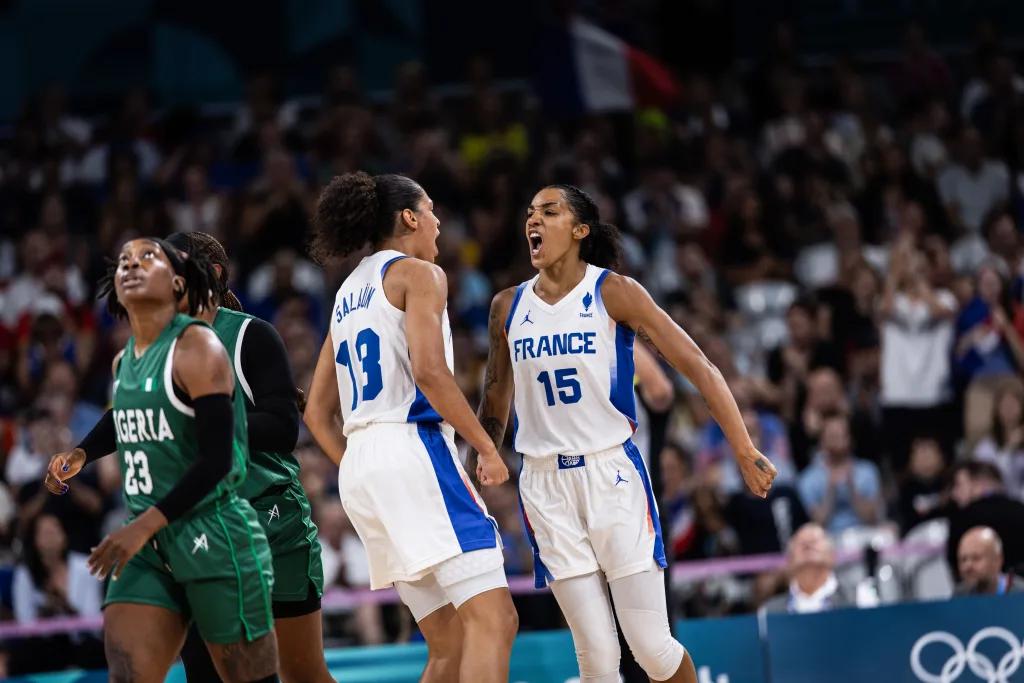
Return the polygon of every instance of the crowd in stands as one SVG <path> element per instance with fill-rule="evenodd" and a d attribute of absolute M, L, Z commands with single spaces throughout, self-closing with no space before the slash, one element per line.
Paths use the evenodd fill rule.
<path fill-rule="evenodd" d="M 50 496 L 41 484 L 49 456 L 77 444 L 109 403 L 111 360 L 130 333 L 94 300 L 95 285 L 120 244 L 129 237 L 200 229 L 222 240 L 233 259 L 232 288 L 248 311 L 273 322 L 285 341 L 299 386 L 308 387 L 336 287 L 356 259 L 316 267 L 307 255 L 310 220 L 319 190 L 336 174 L 357 170 L 407 173 L 427 189 L 441 223 L 439 262 L 448 275 L 458 383 L 474 405 L 479 399 L 491 296 L 532 276 L 523 230 L 525 209 L 534 192 L 549 182 L 574 182 L 598 199 L 604 219 L 621 227 L 625 245 L 624 272 L 641 281 L 725 374 L 756 442 L 781 473 L 766 504 L 745 491 L 724 438 L 691 385 L 669 368 L 675 396 L 667 411 L 647 410 L 667 547 L 673 561 L 791 551 L 791 556 L 823 556 L 883 532 L 894 540 L 931 521 L 946 519 L 953 573 L 961 536 L 978 525 L 994 529 L 1009 568 L 1024 562 L 1024 242 L 1024 75 L 990 23 L 982 23 L 965 54 L 940 55 L 917 24 L 907 28 L 904 46 L 883 62 L 842 57 L 825 66 L 806 66 L 783 24 L 771 51 L 747 69 L 682 75 L 682 99 L 672 107 L 556 120 L 527 87 L 497 87 L 484 60 L 471 63 L 465 93 L 440 98 L 422 64 L 403 65 L 387 98 L 368 98 L 348 66 L 332 70 L 317 103 L 289 101 L 273 74 L 254 74 L 232 118 L 187 107 L 157 108 L 144 90 L 129 93 L 110 115 L 81 116 L 59 85 L 40 92 L 0 134 L 0 560 L 0 599 L 12 620 L 99 613 L 99 587 L 88 588 L 81 557 L 124 517 L 117 463 L 109 457 L 85 469 L 64 497 Z M 361 548 L 338 502 L 336 470 L 304 433 L 296 451 L 320 531 L 328 586 L 365 587 L 368 578 Z M 713 580 L 680 595 L 688 615 L 753 609 L 786 588 L 778 574 L 758 577 L 739 593 Z M 514 481 L 483 493 L 502 530 L 509 574 L 529 574 L 532 556 L 521 528 Z M 372 643 L 409 629 L 372 610 L 357 617 L 356 638 Z M 993 553 L 993 538 L 976 531 L 971 537 Z"/>

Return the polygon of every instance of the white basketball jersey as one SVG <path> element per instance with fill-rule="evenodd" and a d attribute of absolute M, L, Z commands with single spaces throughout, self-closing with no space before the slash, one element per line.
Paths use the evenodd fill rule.
<path fill-rule="evenodd" d="M 506 323 L 506 334 L 514 373 L 515 403 L 514 448 L 524 456 L 585 455 L 625 443 L 636 429 L 636 414 L 633 390 L 634 369 L 633 352 L 634 332 L 609 317 L 602 303 L 600 288 L 609 271 L 588 264 L 584 279 L 555 305 L 546 304 L 533 291 L 539 275 L 518 287 Z"/>
<path fill-rule="evenodd" d="M 359 427 L 371 423 L 442 422 L 442 418 L 433 408 L 414 382 L 406 334 L 406 313 L 390 303 L 384 293 L 383 278 L 388 266 L 407 256 L 398 251 L 386 250 L 365 257 L 342 284 L 336 295 L 330 330 L 335 356 L 338 387 L 346 436 Z M 453 370 L 452 338 L 446 309 L 441 320 L 448 369 Z"/>

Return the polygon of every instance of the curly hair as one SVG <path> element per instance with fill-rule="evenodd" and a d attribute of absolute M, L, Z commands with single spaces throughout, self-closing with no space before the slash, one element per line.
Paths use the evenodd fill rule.
<path fill-rule="evenodd" d="M 165 240 L 153 237 L 140 237 L 158 245 L 166 256 L 176 274 L 184 279 L 185 285 L 181 291 L 175 290 L 174 295 L 179 302 L 183 297 L 188 297 L 188 313 L 193 316 L 202 309 L 211 307 L 214 302 L 210 296 L 217 285 L 217 276 L 212 263 L 200 253 L 192 255 L 181 251 Z M 116 259 L 109 259 L 106 273 L 101 279 L 98 286 L 97 299 L 105 299 L 108 312 L 114 317 L 120 319 L 127 319 L 127 311 L 117 298 L 115 282 L 118 263 Z"/>
<path fill-rule="evenodd" d="M 214 292 L 217 303 L 226 308 L 237 311 L 243 311 L 243 307 L 238 299 L 228 286 L 230 278 L 229 259 L 223 246 L 215 237 L 203 232 L 176 232 L 166 238 L 167 242 L 179 250 L 191 255 L 200 254 L 213 265 L 220 267 L 220 274 L 216 281 Z"/>
<path fill-rule="evenodd" d="M 344 257 L 364 247 L 368 243 L 376 246 L 394 233 L 396 214 L 406 209 L 414 209 L 425 193 L 417 183 L 406 176 L 390 174 L 372 176 L 362 171 L 336 176 L 321 193 L 314 217 L 314 232 L 309 254 L 321 265 L 333 257 Z"/>
<path fill-rule="evenodd" d="M 574 185 L 566 184 L 547 185 L 545 189 L 556 189 L 561 191 L 564 198 L 578 222 L 589 226 L 590 232 L 580 243 L 580 259 L 587 263 L 603 268 L 617 269 L 621 256 L 620 231 L 613 225 L 601 222 L 597 204 L 587 193 Z"/>

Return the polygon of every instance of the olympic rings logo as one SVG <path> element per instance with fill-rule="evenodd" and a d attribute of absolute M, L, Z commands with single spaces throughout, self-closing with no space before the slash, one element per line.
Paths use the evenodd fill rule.
<path fill-rule="evenodd" d="M 962 642 L 953 634 L 943 631 L 934 631 L 919 638 L 912 648 L 910 655 L 911 670 L 922 683 L 952 683 L 957 680 L 968 666 L 974 675 L 986 683 L 1010 683 L 1010 676 L 1017 672 L 1024 660 L 1024 644 L 1010 631 L 1002 627 L 990 626 L 980 630 L 971 638 L 965 648 Z M 933 643 L 947 645 L 952 651 L 952 655 L 946 660 L 938 674 L 926 671 L 921 661 L 921 656 L 924 649 Z M 1009 646 L 1009 650 L 996 665 L 985 655 L 977 651 L 978 645 L 990 637 L 1004 642 Z"/>

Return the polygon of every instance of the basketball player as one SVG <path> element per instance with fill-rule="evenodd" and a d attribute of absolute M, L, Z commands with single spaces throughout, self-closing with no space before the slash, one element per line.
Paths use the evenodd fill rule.
<path fill-rule="evenodd" d="M 334 683 L 324 662 L 320 602 L 324 585 L 316 525 L 312 522 L 309 502 L 298 478 L 299 466 L 291 452 L 298 437 L 299 415 L 292 373 L 284 344 L 271 324 L 242 312 L 240 302 L 228 288 L 230 262 L 222 245 L 213 237 L 200 231 L 169 235 L 167 242 L 184 254 L 199 256 L 213 265 L 215 276 L 212 306 L 197 311 L 195 316 L 212 327 L 232 357 L 234 371 L 246 399 L 250 459 L 246 479 L 237 492 L 252 504 L 269 541 L 273 558 L 274 579 L 272 607 L 279 651 L 279 672 L 285 683 L 311 682 Z M 220 679 L 196 626 L 192 624 L 181 654 L 187 680 L 196 683 L 216 682 Z M 116 449 L 113 412 L 109 410 L 79 446 L 87 454 L 106 454 Z M 188 313 L 188 301 L 183 298 L 179 305 L 180 313 Z"/>
<path fill-rule="evenodd" d="M 620 654 L 608 593 L 610 588 L 619 622 L 633 654 L 651 680 L 696 683 L 695 667 L 682 645 L 673 639 L 667 617 L 663 572 L 666 563 L 659 519 L 647 469 L 631 437 L 636 427 L 633 342 L 639 334 L 697 387 L 729 439 L 746 482 L 757 495 L 766 496 L 776 469 L 752 444 L 735 403 L 722 376 L 690 339 L 635 281 L 612 272 L 618 256 L 618 233 L 614 227 L 601 223 L 594 201 L 573 185 L 553 185 L 538 191 L 527 211 L 525 233 L 532 263 L 540 273 L 529 281 L 499 293 L 493 300 L 490 317 L 490 351 L 480 418 L 496 444 L 502 441 L 513 393 L 515 400 L 514 448 L 523 455 L 520 491 L 525 524 L 534 547 L 537 586 L 549 583 L 573 635 L 582 682 L 617 683 Z"/>
<path fill-rule="evenodd" d="M 436 264 L 438 227 L 431 200 L 417 183 L 399 174 L 371 176 L 360 172 L 336 177 L 323 192 L 316 211 L 313 255 L 320 261 L 353 253 L 370 244 L 372 252 L 361 260 L 337 291 L 330 330 L 317 363 L 304 418 L 315 438 L 338 468 L 341 501 L 368 553 L 372 590 L 394 585 L 427 639 L 429 657 L 422 681 L 507 682 L 510 652 L 518 621 L 507 586 L 496 527 L 463 470 L 453 440 L 455 430 L 480 451 L 478 477 L 483 485 L 499 485 L 509 476 L 496 447 L 477 420 L 454 379 L 451 334 L 446 307 L 447 285 L 444 273 Z"/>
<path fill-rule="evenodd" d="M 90 570 L 102 579 L 112 575 L 105 602 L 104 630 L 106 654 L 112 682 L 162 682 L 184 640 L 189 622 L 194 619 L 222 679 L 231 682 L 276 681 L 277 656 L 271 609 L 272 570 L 269 547 L 253 507 L 235 493 L 247 474 L 247 427 L 244 398 L 223 343 L 206 324 L 178 312 L 179 303 L 187 297 L 190 314 L 212 305 L 207 294 L 215 287 L 213 266 L 199 256 L 188 257 L 163 240 L 144 238 L 129 241 L 123 246 L 114 269 L 101 287 L 112 313 L 129 319 L 132 335 L 114 366 L 113 417 L 116 447 L 130 522 L 105 538 L 89 557 Z M 79 449 L 52 457 L 46 483 L 52 492 L 67 492 L 67 479 L 75 476 L 88 461 L 107 454 Z"/>

